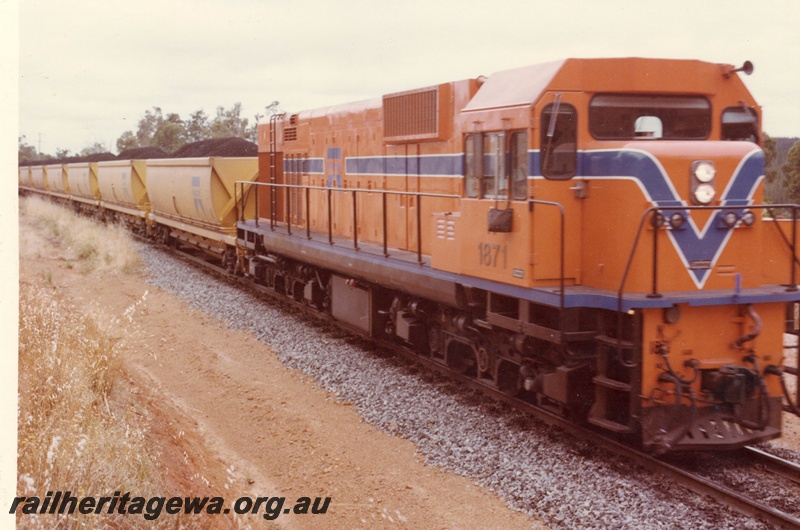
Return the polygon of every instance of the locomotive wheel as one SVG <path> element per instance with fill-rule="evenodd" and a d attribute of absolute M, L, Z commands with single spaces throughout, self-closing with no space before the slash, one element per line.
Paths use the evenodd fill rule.
<path fill-rule="evenodd" d="M 431 324 L 428 328 L 428 352 L 433 356 L 441 356 L 441 337 L 440 330 L 439 326 L 435 324 Z"/>
<path fill-rule="evenodd" d="M 449 342 L 446 349 L 446 363 L 454 372 L 473 377 L 477 377 L 476 366 L 476 350 L 471 346 L 459 341 L 454 340 Z"/>
<path fill-rule="evenodd" d="M 523 390 L 523 379 L 518 365 L 508 362 L 501 361 L 497 369 L 496 384 L 499 390 L 508 395 L 517 397 L 521 395 Z"/>

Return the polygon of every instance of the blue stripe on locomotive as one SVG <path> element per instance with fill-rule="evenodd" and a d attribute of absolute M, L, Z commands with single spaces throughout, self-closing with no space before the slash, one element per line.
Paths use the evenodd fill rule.
<path fill-rule="evenodd" d="M 629 179 L 637 182 L 647 200 L 659 207 L 669 208 L 663 212 L 667 218 L 673 211 L 681 211 L 689 221 L 684 229 L 669 231 L 669 236 L 687 267 L 693 262 L 707 261 L 713 265 L 731 234 L 731 229 L 721 223 L 722 210 L 716 211 L 701 230 L 695 224 L 688 211 L 680 209 L 687 203 L 679 197 L 669 176 L 654 156 L 646 151 L 626 149 L 579 152 L 577 177 L 591 180 L 602 179 Z M 370 175 L 462 177 L 464 169 L 464 153 L 432 155 L 346 157 L 344 163 L 346 175 Z M 753 150 L 743 161 L 720 197 L 724 206 L 729 206 L 741 216 L 743 206 L 749 204 L 759 180 L 764 174 L 764 156 L 762 150 Z M 529 156 L 529 177 L 541 178 L 539 151 L 530 151 Z M 710 269 L 689 269 L 698 288 L 702 288 L 710 273 Z M 308 160 L 308 172 L 312 174 L 323 174 L 326 159 L 312 158 Z M 341 157 L 341 149 L 333 152 L 328 151 L 328 159 Z M 685 177 L 672 175 L 673 179 Z"/>

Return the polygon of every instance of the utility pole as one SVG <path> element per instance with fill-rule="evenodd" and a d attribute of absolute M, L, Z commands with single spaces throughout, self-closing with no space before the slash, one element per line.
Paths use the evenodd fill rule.
<path fill-rule="evenodd" d="M 41 145 L 42 133 L 38 133 L 39 142 L 38 143 L 38 153 L 42 154 L 41 153 Z"/>

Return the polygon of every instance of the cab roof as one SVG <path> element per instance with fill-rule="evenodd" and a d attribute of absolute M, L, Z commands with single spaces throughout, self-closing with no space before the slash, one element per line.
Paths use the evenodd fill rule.
<path fill-rule="evenodd" d="M 487 79 L 462 112 L 467 112 L 509 107 L 528 106 L 535 104 L 546 91 L 616 92 L 643 93 L 649 92 L 672 93 L 714 94 L 727 89 L 746 90 L 737 75 L 726 75 L 734 66 L 693 60 L 636 58 L 595 58 L 591 59 L 567 59 L 523 67 L 494 73 Z"/>

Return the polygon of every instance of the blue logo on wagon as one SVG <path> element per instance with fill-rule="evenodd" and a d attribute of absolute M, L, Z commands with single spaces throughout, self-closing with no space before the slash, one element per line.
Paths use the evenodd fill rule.
<path fill-rule="evenodd" d="M 204 209 L 204 205 L 203 200 L 201 186 L 201 178 L 198 176 L 192 176 L 192 189 L 194 205 L 196 212 L 197 216 L 200 217 L 202 211 L 202 217 L 206 217 L 206 213 Z"/>

